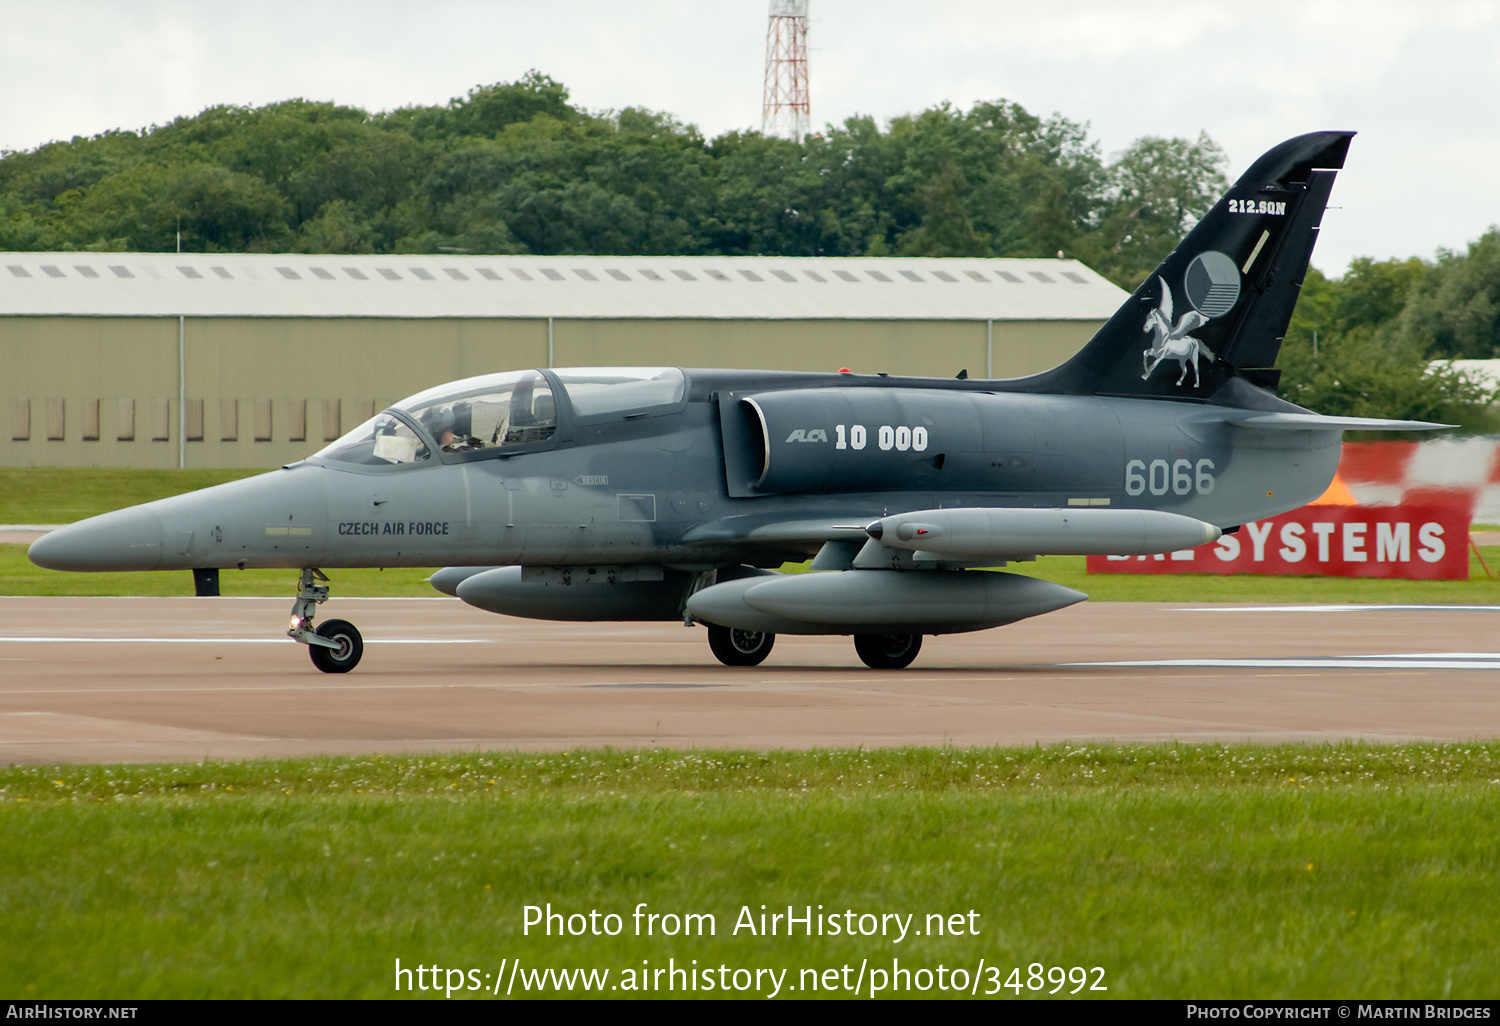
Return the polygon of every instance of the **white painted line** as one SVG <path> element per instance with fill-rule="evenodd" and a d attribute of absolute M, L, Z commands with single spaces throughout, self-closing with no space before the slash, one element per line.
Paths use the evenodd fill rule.
<path fill-rule="evenodd" d="M 155 637 L 85 637 L 45 636 L 0 636 L 0 643 L 92 643 L 111 644 L 132 643 L 155 644 L 296 644 L 291 638 L 179 638 Z M 444 638 L 406 639 L 402 638 L 365 639 L 365 645 L 404 644 L 478 644 L 489 643 L 489 639 Z"/>
<path fill-rule="evenodd" d="M 461 602 L 456 597 L 443 595 L 398 597 L 360 596 L 342 596 L 332 593 L 328 601 L 336 602 Z M 215 596 L 215 600 L 257 600 L 286 601 L 282 596 Z M 191 599 L 195 596 L 173 596 L 174 597 Z"/>
<path fill-rule="evenodd" d="M 1364 656 L 1321 658 L 1241 659 L 1194 659 L 1100 662 L 1065 664 L 1078 667 L 1165 668 L 1256 668 L 1279 669 L 1349 669 L 1500 670 L 1500 653 L 1435 653 L 1426 655 L 1402 656 Z"/>
<path fill-rule="evenodd" d="M 289 592 L 287 596 L 220 596 L 204 597 L 180 595 L 166 596 L 72 596 L 0 595 L 0 599 L 22 599 L 30 601 L 53 600 L 160 601 L 222 602 L 247 601 L 284 603 L 294 597 Z M 441 595 L 401 597 L 366 597 L 340 596 L 334 593 L 329 600 L 339 603 L 354 602 L 461 602 L 455 597 Z"/>
<path fill-rule="evenodd" d="M 1210 612 L 1225 613 L 1260 612 L 1354 612 L 1377 611 L 1428 612 L 1500 612 L 1500 606 L 1492 605 L 1424 604 L 1387 605 L 1373 604 L 1308 605 L 1195 607 L 1177 609 L 1173 612 Z"/>

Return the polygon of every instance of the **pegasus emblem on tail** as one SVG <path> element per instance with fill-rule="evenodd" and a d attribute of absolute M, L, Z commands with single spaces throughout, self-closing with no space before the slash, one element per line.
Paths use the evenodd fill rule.
<path fill-rule="evenodd" d="M 1187 311 L 1172 325 L 1173 303 L 1171 291 L 1164 279 L 1158 276 L 1162 292 L 1160 306 L 1149 313 L 1142 330 L 1154 333 L 1151 347 L 1143 352 L 1143 380 L 1147 380 L 1162 361 L 1168 358 L 1177 360 L 1181 368 L 1181 375 L 1175 384 L 1181 386 L 1185 380 L 1190 361 L 1197 388 L 1200 381 L 1198 361 L 1200 353 L 1212 361 L 1216 355 L 1202 342 L 1188 334 L 1210 321 L 1209 317 L 1196 310 Z"/>

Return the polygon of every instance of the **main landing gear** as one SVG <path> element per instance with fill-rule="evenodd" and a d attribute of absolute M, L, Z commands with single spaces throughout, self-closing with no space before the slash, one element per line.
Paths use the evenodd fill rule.
<path fill-rule="evenodd" d="M 747 667 L 759 665 L 769 654 L 776 638 L 773 633 L 755 632 L 707 624 L 709 646 L 717 659 L 726 666 Z M 874 669 L 904 669 L 912 663 L 921 649 L 922 637 L 919 633 L 906 635 L 854 635 L 855 650 L 867 667 Z"/>
<path fill-rule="evenodd" d="M 854 635 L 854 643 L 857 654 L 866 665 L 873 669 L 904 669 L 913 662 L 921 648 L 922 638 L 920 634 L 904 635 Z"/>
<path fill-rule="evenodd" d="M 328 599 L 329 585 L 315 583 L 315 579 L 325 582 L 329 580 L 320 570 L 310 568 L 301 570 L 298 594 L 292 609 L 288 636 L 308 646 L 312 663 L 324 673 L 341 673 L 351 671 L 362 658 L 363 644 L 359 631 L 347 621 L 336 619 L 327 620 L 314 630 L 312 622 L 317 606 Z"/>
<path fill-rule="evenodd" d="M 718 660 L 726 666 L 748 667 L 758 665 L 769 655 L 775 640 L 775 633 L 749 631 L 707 624 L 709 646 Z"/>

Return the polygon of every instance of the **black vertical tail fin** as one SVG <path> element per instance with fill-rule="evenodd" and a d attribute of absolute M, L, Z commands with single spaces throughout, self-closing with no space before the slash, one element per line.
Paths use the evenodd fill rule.
<path fill-rule="evenodd" d="M 1274 384 L 1277 374 L 1271 370 L 1296 304 L 1337 170 L 1342 168 L 1353 132 L 1328 131 L 1303 135 L 1279 144 L 1256 161 L 1076 356 L 1060 366 L 1028 381 L 1037 391 L 1203 400 L 1238 374 L 1256 384 Z"/>

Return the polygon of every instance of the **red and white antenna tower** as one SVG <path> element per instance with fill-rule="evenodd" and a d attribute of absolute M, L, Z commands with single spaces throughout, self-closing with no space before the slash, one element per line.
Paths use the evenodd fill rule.
<path fill-rule="evenodd" d="M 807 16 L 809 0 L 771 0 L 766 45 L 762 132 L 801 142 L 811 127 L 808 83 Z"/>

